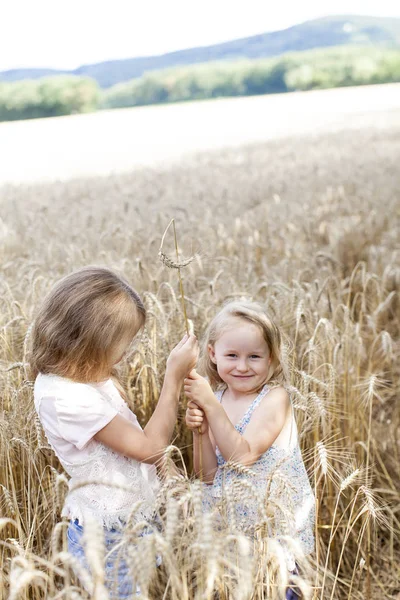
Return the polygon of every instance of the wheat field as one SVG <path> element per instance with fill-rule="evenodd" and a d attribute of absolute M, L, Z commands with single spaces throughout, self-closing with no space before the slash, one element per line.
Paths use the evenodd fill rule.
<path fill-rule="evenodd" d="M 144 298 L 148 311 L 147 327 L 120 367 L 130 406 L 144 425 L 156 403 L 168 352 L 185 331 L 176 272 L 168 269 L 157 258 L 161 237 L 170 219 L 175 217 L 182 257 L 197 256 L 183 272 L 187 311 L 198 337 L 225 299 L 243 297 L 261 301 L 294 343 L 291 386 L 305 461 L 317 500 L 316 553 L 309 562 L 298 555 L 304 599 L 400 599 L 399 490 L 399 388 L 400 266 L 399 262 L 400 126 L 383 129 L 366 128 L 283 140 L 200 154 L 174 166 L 146 168 L 119 175 L 22 186 L 5 185 L 0 189 L 1 307 L 0 385 L 0 498 L 1 598 L 74 599 L 90 597 L 73 575 L 71 558 L 66 551 L 65 530 L 60 514 L 67 481 L 35 415 L 28 369 L 30 325 L 41 299 L 60 276 L 86 264 L 102 264 L 121 271 Z M 126 528 L 132 566 L 139 579 L 143 598 L 180 600 L 209 599 L 254 600 L 283 598 L 286 581 L 276 541 L 259 535 L 251 542 L 237 531 L 215 532 L 201 510 L 201 488 L 191 475 L 191 435 L 184 427 L 184 398 L 174 436 L 162 469 L 163 485 L 157 502 L 163 531 L 141 538 L 139 527 Z M 105 598 L 101 560 L 103 548 L 96 529 L 88 539 L 88 559 L 92 567 L 91 598 Z M 155 568 L 155 555 L 162 555 L 162 567 Z M 173 239 L 164 248 L 172 254 Z"/>

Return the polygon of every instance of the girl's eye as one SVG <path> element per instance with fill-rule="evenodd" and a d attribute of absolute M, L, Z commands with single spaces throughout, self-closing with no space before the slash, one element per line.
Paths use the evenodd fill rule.
<path fill-rule="evenodd" d="M 251 355 L 250 358 L 254 359 L 255 358 L 256 359 L 261 357 L 258 355 Z"/>
<path fill-rule="evenodd" d="M 235 357 L 236 355 L 232 353 L 227 355 L 229 357 Z"/>

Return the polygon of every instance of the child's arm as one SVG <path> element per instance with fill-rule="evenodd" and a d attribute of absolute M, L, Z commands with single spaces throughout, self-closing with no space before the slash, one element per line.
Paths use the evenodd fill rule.
<path fill-rule="evenodd" d="M 159 459 L 171 439 L 176 420 L 179 397 L 184 378 L 197 361 L 198 351 L 196 336 L 185 337 L 171 353 L 168 359 L 164 382 L 158 403 L 152 416 L 143 431 L 120 415 L 115 416 L 109 423 L 94 436 L 96 440 L 106 445 L 119 453 L 142 462 L 154 463 Z"/>
<path fill-rule="evenodd" d="M 212 483 L 217 469 L 217 461 L 215 452 L 215 448 L 210 438 L 209 431 L 209 426 L 203 410 L 199 409 L 195 403 L 189 401 L 186 413 L 186 424 L 193 434 L 193 454 L 194 470 L 196 475 L 202 475 L 202 479 L 204 483 Z"/>
<path fill-rule="evenodd" d="M 268 394 L 266 401 L 262 401 L 255 411 L 255 417 L 250 422 L 243 436 L 239 434 L 230 421 L 223 408 L 214 395 L 207 381 L 192 370 L 189 378 L 185 379 L 185 393 L 195 403 L 204 410 L 212 433 L 222 455 L 226 461 L 230 460 L 247 465 L 253 465 L 263 453 L 271 446 L 282 430 L 287 418 L 290 407 L 289 397 L 285 389 L 280 387 L 271 390 Z"/>

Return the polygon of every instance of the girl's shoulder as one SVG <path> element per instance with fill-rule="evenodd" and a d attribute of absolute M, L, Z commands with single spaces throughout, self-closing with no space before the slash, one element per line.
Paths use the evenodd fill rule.
<path fill-rule="evenodd" d="M 65 392 L 69 392 L 72 390 L 83 390 L 87 389 L 88 385 L 83 383 L 77 382 L 67 378 L 58 375 L 52 374 L 39 373 L 34 383 L 34 389 L 35 395 L 44 395 L 42 394 L 51 395 Z"/>
<path fill-rule="evenodd" d="M 104 385 L 108 382 L 102 382 L 98 384 L 88 384 L 77 382 L 53 374 L 39 374 L 35 382 L 34 397 L 36 410 L 44 427 L 46 434 L 52 436 L 53 444 L 57 454 L 57 440 L 61 439 L 75 446 L 78 450 L 82 450 L 90 440 L 118 414 L 122 403 L 122 399 L 117 400 L 105 391 Z"/>
<path fill-rule="evenodd" d="M 47 374 L 39 373 L 34 384 L 34 401 L 37 408 L 43 398 L 52 399 L 58 404 L 68 403 L 74 405 L 90 405 L 94 402 L 98 402 L 102 389 L 112 383 L 108 381 L 93 385 L 74 381 L 70 379 L 53 374 Z"/>
<path fill-rule="evenodd" d="M 267 384 L 264 389 L 266 390 L 266 395 L 279 397 L 284 398 L 288 400 L 290 399 L 290 395 L 285 385 L 281 383 L 276 383 L 272 382 Z"/>
<path fill-rule="evenodd" d="M 36 378 L 34 384 L 34 401 L 37 408 L 38 405 L 44 397 L 48 397 L 55 398 L 70 388 L 71 388 L 70 383 L 74 383 L 66 379 L 52 374 L 39 373 Z"/>
<path fill-rule="evenodd" d="M 256 399 L 257 406 L 260 406 L 261 412 L 264 408 L 266 409 L 273 406 L 275 409 L 286 413 L 289 409 L 291 404 L 290 396 L 285 386 L 279 383 L 275 384 L 277 385 L 272 384 L 272 385 L 267 384 L 263 389 L 260 394 L 258 400 Z"/>

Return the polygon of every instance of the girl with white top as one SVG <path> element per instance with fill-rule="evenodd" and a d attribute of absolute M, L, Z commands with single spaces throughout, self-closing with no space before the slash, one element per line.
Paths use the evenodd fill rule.
<path fill-rule="evenodd" d="M 185 393 L 189 400 L 186 416 L 187 426 L 193 431 L 194 461 L 195 472 L 200 473 L 200 434 L 202 441 L 202 464 L 204 487 L 204 505 L 206 510 L 217 510 L 217 526 L 223 527 L 223 516 L 218 510 L 222 498 L 235 508 L 228 513 L 229 525 L 252 535 L 263 524 L 269 533 L 281 541 L 289 571 L 295 572 L 296 567 L 293 556 L 284 542 L 284 535 L 290 535 L 298 541 L 305 556 L 314 550 L 313 526 L 315 501 L 299 448 L 297 428 L 289 395 L 285 388 L 286 378 L 281 356 L 281 334 L 277 326 L 266 314 L 261 304 L 245 302 L 231 302 L 224 306 L 211 323 L 205 335 L 202 357 L 202 364 L 206 379 L 193 370 L 185 381 Z M 298 597 L 293 589 L 287 588 L 286 598 L 294 599 Z M 267 506 L 274 513 L 273 519 L 266 513 Z"/>
<path fill-rule="evenodd" d="M 129 598 L 135 590 L 125 561 L 113 557 L 113 548 L 119 545 L 124 524 L 146 520 L 150 524 L 153 517 L 155 495 L 158 485 L 155 463 L 160 459 L 171 438 L 176 420 L 179 397 L 184 378 L 196 364 L 198 353 L 196 336 L 185 336 L 169 355 L 161 394 L 154 412 L 144 429 L 140 427 L 135 415 L 128 407 L 112 377 L 114 367 L 121 359 L 145 321 L 145 308 L 139 296 L 125 280 L 106 268 L 86 267 L 67 276 L 56 284 L 44 301 L 37 315 L 32 332 L 31 367 L 35 379 L 34 402 L 49 443 L 70 477 L 68 494 L 62 512 L 70 521 L 67 534 L 69 551 L 79 559 L 83 567 L 87 568 L 82 537 L 86 523 L 93 519 L 103 526 L 107 556 L 106 581 L 111 598 Z M 115 575 L 115 563 L 119 571 Z"/>

